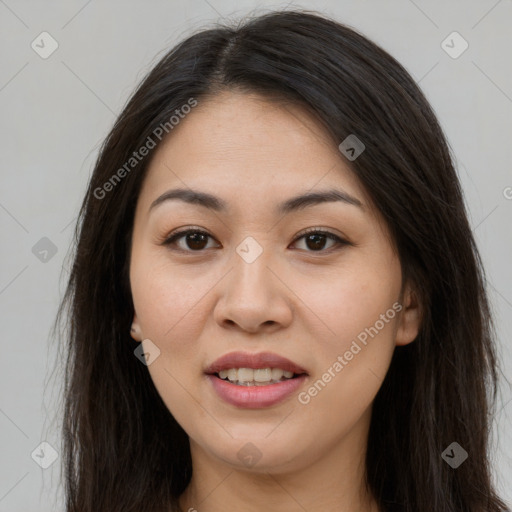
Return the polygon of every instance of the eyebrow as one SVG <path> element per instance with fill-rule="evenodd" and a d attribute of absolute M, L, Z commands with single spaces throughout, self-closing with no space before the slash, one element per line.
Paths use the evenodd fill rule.
<path fill-rule="evenodd" d="M 323 203 L 328 202 L 341 202 L 364 209 L 362 202 L 344 191 L 335 189 L 329 189 L 324 191 L 312 192 L 307 192 L 290 198 L 283 202 L 278 204 L 276 210 L 277 214 L 285 214 Z M 211 194 L 190 189 L 178 189 L 168 190 L 152 202 L 149 211 L 167 201 L 174 200 L 179 200 L 191 204 L 196 204 L 218 212 L 227 212 L 228 205 L 224 200 Z"/>

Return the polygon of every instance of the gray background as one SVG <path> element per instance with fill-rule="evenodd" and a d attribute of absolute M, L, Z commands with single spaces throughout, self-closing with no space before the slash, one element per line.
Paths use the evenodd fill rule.
<path fill-rule="evenodd" d="M 281 3 L 243 0 L 141 1 L 88 1 L 48 2 L 0 0 L 0 34 L 2 53 L 0 72 L 1 187 L 0 194 L 1 263 L 0 306 L 3 327 L 0 383 L 0 511 L 18 512 L 63 510 L 58 461 L 44 470 L 31 457 L 31 453 L 41 454 L 40 443 L 45 440 L 59 451 L 59 425 L 54 417 L 59 399 L 60 371 L 53 372 L 58 348 L 49 333 L 67 276 L 68 254 L 76 216 L 100 145 L 122 107 L 140 79 L 171 45 L 196 29 L 222 17 L 237 18 L 253 10 L 257 14 L 287 5 L 319 10 L 361 31 L 397 58 L 421 85 L 437 114 L 454 154 L 467 200 L 471 221 L 489 278 L 489 291 L 496 317 L 503 372 L 509 377 L 512 364 L 510 337 L 512 330 L 512 277 L 511 262 L 512 175 L 511 171 L 512 109 L 512 2 L 508 0 L 462 1 L 358 0 Z M 497 484 L 502 494 L 512 503 L 512 391 L 503 383 L 496 420 L 493 457 Z M 455 30 L 469 43 L 469 48 L 456 59 L 446 53 L 440 43 Z M 30 45 L 44 30 L 50 33 L 60 46 L 45 60 Z M 47 237 L 58 252 L 43 253 L 48 244 Z"/>

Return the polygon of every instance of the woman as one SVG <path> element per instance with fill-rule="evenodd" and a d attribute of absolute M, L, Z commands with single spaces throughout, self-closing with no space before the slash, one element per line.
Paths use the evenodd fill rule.
<path fill-rule="evenodd" d="M 169 52 L 145 78 L 124 109 L 102 147 L 80 212 L 75 259 L 59 318 L 67 307 L 69 324 L 63 433 L 68 512 L 269 510 L 412 511 L 506 511 L 492 486 L 488 449 L 489 424 L 496 387 L 496 357 L 482 265 L 467 218 L 462 193 L 444 135 L 427 100 L 404 68 L 382 49 L 352 29 L 312 12 L 283 10 L 257 17 L 236 28 L 222 26 L 194 34 Z"/>

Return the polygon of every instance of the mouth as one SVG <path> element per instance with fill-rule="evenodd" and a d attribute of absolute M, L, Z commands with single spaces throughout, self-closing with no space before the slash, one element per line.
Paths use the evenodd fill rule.
<path fill-rule="evenodd" d="M 292 379 L 299 377 L 301 375 L 305 375 L 305 373 L 297 373 L 279 368 L 271 368 L 233 368 L 222 370 L 213 374 L 215 376 L 224 381 L 226 381 L 239 386 L 262 386 L 273 385 Z"/>
<path fill-rule="evenodd" d="M 239 352 L 233 352 L 218 359 L 204 371 L 218 397 L 229 404 L 243 408 L 262 408 L 271 406 L 283 401 L 303 385 L 309 374 L 305 369 L 288 359 L 269 352 L 254 354 Z"/>

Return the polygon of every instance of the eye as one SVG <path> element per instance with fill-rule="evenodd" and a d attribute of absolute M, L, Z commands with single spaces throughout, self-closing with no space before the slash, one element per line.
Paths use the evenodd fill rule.
<path fill-rule="evenodd" d="M 187 252 L 200 252 L 208 248 L 208 238 L 213 238 L 207 232 L 197 228 L 187 228 L 171 234 L 163 243 L 163 245 L 170 246 L 174 245 L 179 250 Z M 310 228 L 304 232 L 294 240 L 294 243 L 305 238 L 306 252 L 327 252 L 335 246 L 351 245 L 350 243 L 332 232 L 317 228 Z M 327 241 L 333 242 L 327 250 L 324 250 Z"/>
<path fill-rule="evenodd" d="M 306 247 L 308 248 L 307 252 L 328 252 L 328 250 L 323 250 L 327 241 L 335 242 L 327 249 L 331 249 L 333 246 L 340 245 L 349 245 L 349 242 L 343 239 L 334 233 L 317 228 L 310 228 L 301 234 L 294 242 L 301 239 L 305 240 Z"/>
<path fill-rule="evenodd" d="M 202 230 L 193 228 L 187 228 L 187 229 L 176 232 L 172 234 L 164 241 L 164 245 L 175 245 L 177 241 L 184 238 L 185 247 L 177 245 L 179 250 L 191 252 L 199 252 L 206 248 L 205 246 L 208 238 L 213 238 L 208 233 Z"/>

